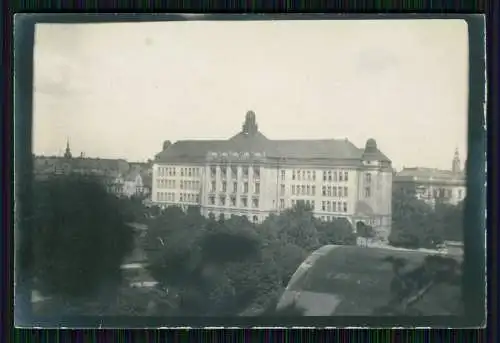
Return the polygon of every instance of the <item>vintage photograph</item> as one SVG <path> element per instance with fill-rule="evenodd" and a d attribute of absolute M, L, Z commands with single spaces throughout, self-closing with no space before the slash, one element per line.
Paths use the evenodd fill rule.
<path fill-rule="evenodd" d="M 36 315 L 141 316 L 430 316 L 463 315 L 462 282 L 464 200 L 466 196 L 467 124 L 469 93 L 469 44 L 467 23 L 463 20 L 379 20 L 248 20 L 62 24 L 37 24 L 35 30 L 33 66 L 33 230 L 32 307 Z"/>

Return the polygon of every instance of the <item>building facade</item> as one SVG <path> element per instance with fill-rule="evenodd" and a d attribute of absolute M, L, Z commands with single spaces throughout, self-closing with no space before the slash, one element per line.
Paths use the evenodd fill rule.
<path fill-rule="evenodd" d="M 163 145 L 163 150 L 157 154 L 154 163 L 151 202 L 161 207 L 179 206 L 185 209 L 189 206 L 201 206 L 202 215 L 228 219 L 231 215 L 242 215 L 254 222 L 261 222 L 271 213 L 278 214 L 300 202 L 310 206 L 315 216 L 327 222 L 340 217 L 346 218 L 353 224 L 358 221 L 369 223 L 379 232 L 379 237 L 385 240 L 390 232 L 391 220 L 392 169 L 391 162 L 377 147 L 375 140 L 368 140 L 364 149 L 360 149 L 346 139 L 306 140 L 270 140 L 259 131 L 254 112 L 248 111 L 241 132 L 227 140 L 211 141 L 179 141 L 172 144 L 167 140 Z"/>
<path fill-rule="evenodd" d="M 466 174 L 464 169 L 461 168 L 459 153 L 456 149 L 452 162 L 452 166 L 451 170 L 442 170 L 430 168 L 415 167 L 413 168 L 405 168 L 394 176 L 394 186 L 404 190 L 408 190 L 414 193 L 416 198 L 425 202 L 432 206 L 434 206 L 438 200 L 449 204 L 455 205 L 464 200 L 466 193 Z"/>

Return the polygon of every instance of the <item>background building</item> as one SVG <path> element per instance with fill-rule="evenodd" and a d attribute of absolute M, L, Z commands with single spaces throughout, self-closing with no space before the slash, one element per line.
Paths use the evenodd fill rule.
<path fill-rule="evenodd" d="M 360 149 L 346 139 L 298 140 L 270 140 L 259 132 L 254 112 L 248 111 L 241 132 L 226 140 L 203 140 L 179 141 L 172 144 L 167 140 L 163 145 L 163 149 L 156 157 L 153 167 L 152 202 L 162 207 L 173 205 L 184 207 L 198 205 L 205 216 L 228 218 L 232 215 L 245 215 L 250 221 L 259 222 L 272 213 L 277 213 L 291 207 L 300 201 L 312 207 L 315 216 L 327 221 L 337 217 L 347 218 L 350 222 L 363 221 L 372 225 L 385 241 L 390 230 L 391 220 L 392 171 L 391 162 L 377 147 L 375 140 L 369 138 L 364 149 Z"/>
<path fill-rule="evenodd" d="M 417 198 L 433 206 L 435 205 L 436 201 L 440 200 L 447 203 L 456 205 L 466 197 L 466 175 L 465 170 L 461 169 L 459 153 L 456 149 L 452 162 L 452 166 L 451 170 L 442 170 L 430 168 L 417 167 L 411 168 L 405 168 L 394 176 L 394 187 L 396 187 L 413 192 Z"/>
<path fill-rule="evenodd" d="M 129 197 L 134 196 L 148 196 L 151 191 L 151 163 L 130 163 L 122 159 L 111 159 L 91 158 L 85 157 L 83 153 L 77 157 L 73 157 L 68 140 L 65 152 L 63 156 L 35 156 L 34 161 L 34 176 L 38 179 L 44 179 L 59 175 L 67 175 L 71 174 L 76 175 L 94 176 L 104 184 L 109 191 L 119 196 Z"/>

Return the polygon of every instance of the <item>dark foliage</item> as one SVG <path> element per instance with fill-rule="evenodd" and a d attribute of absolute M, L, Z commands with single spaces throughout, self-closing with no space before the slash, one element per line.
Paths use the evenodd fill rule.
<path fill-rule="evenodd" d="M 322 222 L 318 220 L 316 223 L 316 227 L 318 232 L 320 245 L 334 244 L 337 245 L 356 245 L 356 235 L 353 230 L 352 226 L 348 220 L 344 218 L 339 218 L 329 222 Z"/>
<path fill-rule="evenodd" d="M 463 201 L 456 206 L 437 201 L 434 208 L 422 201 L 415 198 L 414 194 L 411 190 L 405 189 L 406 190 L 396 188 L 393 193 L 392 202 L 392 211 L 393 221 L 391 233 L 389 237 L 389 241 L 391 245 L 400 247 L 413 249 L 420 248 L 435 248 L 446 240 L 462 240 L 463 234 Z"/>
<path fill-rule="evenodd" d="M 36 287 L 46 294 L 66 298 L 73 298 L 91 296 L 103 289 L 111 289 L 121 282 L 120 266 L 125 256 L 131 252 L 133 245 L 133 230 L 125 224 L 125 218 L 120 201 L 94 180 L 75 177 L 59 177 L 43 181 L 36 181 L 34 185 L 34 217 L 33 244 L 35 260 L 34 276 L 36 280 Z"/>

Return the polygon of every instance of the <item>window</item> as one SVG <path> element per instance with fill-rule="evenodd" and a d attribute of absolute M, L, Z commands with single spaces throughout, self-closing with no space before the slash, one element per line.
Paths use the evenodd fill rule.
<path fill-rule="evenodd" d="M 226 192 L 227 190 L 227 183 L 228 182 L 224 181 L 222 183 L 222 192 Z"/>
<path fill-rule="evenodd" d="M 299 171 L 301 170 L 297 171 L 297 180 L 301 180 L 301 171 Z"/>
<path fill-rule="evenodd" d="M 310 185 L 307 185 L 306 188 L 306 194 L 309 195 L 310 195 Z"/>
<path fill-rule="evenodd" d="M 344 187 L 344 196 L 347 197 L 348 195 L 348 187 Z"/>
<path fill-rule="evenodd" d="M 314 211 L 315 207 L 315 201 L 313 200 L 311 200 L 311 207 Z"/>
<path fill-rule="evenodd" d="M 216 191 L 216 183 L 217 182 L 213 181 L 211 183 L 211 190 L 209 191 L 214 192 Z"/>
<path fill-rule="evenodd" d="M 179 175 L 184 176 L 184 168 L 181 168 L 181 174 Z"/>
<path fill-rule="evenodd" d="M 331 202 L 329 201 L 327 201 L 327 212 L 331 212 L 332 211 L 331 206 Z"/>
<path fill-rule="evenodd" d="M 200 202 L 200 199 L 198 194 L 196 194 L 195 197 L 195 202 L 198 203 Z"/>
<path fill-rule="evenodd" d="M 316 194 L 315 189 L 317 188 L 313 185 L 311 188 L 312 195 L 315 196 L 315 192 Z"/>
<path fill-rule="evenodd" d="M 220 199 L 220 204 L 221 206 L 225 206 L 226 204 L 226 198 L 225 196 L 221 196 Z"/>
<path fill-rule="evenodd" d="M 253 208 L 258 208 L 259 206 L 259 200 L 258 198 L 254 198 L 252 202 L 253 202 Z"/>
<path fill-rule="evenodd" d="M 342 182 L 343 180 L 343 174 L 340 170 L 338 173 L 338 181 Z"/>
<path fill-rule="evenodd" d="M 238 183 L 237 182 L 233 182 L 233 193 L 237 193 L 238 185 Z"/>
<path fill-rule="evenodd" d="M 280 186 L 280 195 L 283 196 L 284 196 L 285 192 L 285 186 L 286 185 L 282 184 Z"/>
<path fill-rule="evenodd" d="M 326 211 L 326 201 L 322 201 L 322 211 Z"/>
<path fill-rule="evenodd" d="M 332 188 L 333 187 L 329 186 L 327 188 L 327 196 L 330 196 L 328 197 L 332 196 Z"/>
<path fill-rule="evenodd" d="M 211 177 L 215 177 L 216 175 L 216 168 L 215 166 L 211 166 L 210 169 L 210 171 Z M 182 169 L 181 171 L 181 177 L 182 175 Z"/>
<path fill-rule="evenodd" d="M 312 178 L 314 182 L 316 179 L 316 171 L 312 171 Z"/>
<path fill-rule="evenodd" d="M 254 223 L 257 223 L 258 221 L 258 217 L 254 215 L 252 219 Z"/>
<path fill-rule="evenodd" d="M 286 176 L 285 170 L 281 170 L 281 180 L 284 181 L 285 180 L 285 176 Z"/>
<path fill-rule="evenodd" d="M 336 212 L 338 211 L 337 207 L 337 203 L 338 202 L 334 201 L 332 203 L 332 212 Z"/>
<path fill-rule="evenodd" d="M 328 181 L 332 181 L 332 171 L 328 171 Z"/>
<path fill-rule="evenodd" d="M 231 169 L 232 174 L 232 178 L 237 178 L 238 170 L 236 166 L 232 166 Z"/>
<path fill-rule="evenodd" d="M 306 186 L 305 185 L 301 185 L 301 194 L 304 195 L 306 194 Z"/>
<path fill-rule="evenodd" d="M 215 205 L 215 198 L 214 196 L 210 196 L 209 199 L 209 204 L 211 205 Z"/>
<path fill-rule="evenodd" d="M 234 197 L 231 197 L 231 206 L 235 207 L 236 205 L 236 197 L 232 196 Z"/>
<path fill-rule="evenodd" d="M 327 172 L 325 171 L 323 171 L 323 181 L 327 181 Z"/>
<path fill-rule="evenodd" d="M 307 208 L 311 208 L 310 200 L 306 200 L 306 206 Z"/>
<path fill-rule="evenodd" d="M 344 173 L 344 181 L 348 181 L 348 173 L 346 170 Z"/>
<path fill-rule="evenodd" d="M 256 182 L 255 185 L 255 194 L 260 194 L 260 183 Z"/>
<path fill-rule="evenodd" d="M 333 176 L 333 181 L 336 182 L 337 180 L 337 173 L 335 170 Z"/>
<path fill-rule="evenodd" d="M 348 211 L 347 208 L 347 202 L 343 202 L 343 212 L 347 212 Z"/>
<path fill-rule="evenodd" d="M 307 180 L 309 180 L 310 182 L 311 178 L 311 171 L 307 171 Z"/>
<path fill-rule="evenodd" d="M 366 183 L 371 183 L 371 175 L 372 174 L 368 173 L 366 174 L 365 175 L 365 179 Z"/>
<path fill-rule="evenodd" d="M 304 170 L 302 170 L 302 179 L 305 180 L 306 180 L 306 171 Z"/>
<path fill-rule="evenodd" d="M 326 196 L 326 186 L 322 186 L 322 195 L 325 196 Z"/>
<path fill-rule="evenodd" d="M 253 169 L 253 176 L 255 179 L 259 179 L 260 177 L 260 167 L 258 167 L 254 166 Z"/>
<path fill-rule="evenodd" d="M 284 200 L 285 199 L 280 199 L 280 209 L 283 209 L 285 207 Z"/>
<path fill-rule="evenodd" d="M 249 169 L 248 167 L 243 167 L 243 175 L 244 177 L 248 177 Z"/>
<path fill-rule="evenodd" d="M 295 185 L 292 185 L 291 187 L 291 191 L 292 195 L 295 195 Z"/>
<path fill-rule="evenodd" d="M 342 197 L 343 195 L 343 191 L 342 193 L 343 187 L 338 187 L 338 197 Z"/>
<path fill-rule="evenodd" d="M 181 180 L 180 183 L 180 189 L 184 189 L 184 181 Z"/>
<path fill-rule="evenodd" d="M 188 176 L 191 177 L 192 175 L 192 168 L 188 168 Z"/>
<path fill-rule="evenodd" d="M 185 194 L 181 193 L 180 192 L 179 201 L 181 202 L 185 201 L 183 199 L 183 195 Z"/>
<path fill-rule="evenodd" d="M 243 193 L 248 193 L 248 182 L 244 182 L 244 188 Z"/>
<path fill-rule="evenodd" d="M 294 169 L 292 172 L 292 180 L 295 180 L 296 178 L 296 173 Z"/>
<path fill-rule="evenodd" d="M 371 188 L 369 187 L 365 187 L 365 197 L 367 198 L 371 197 Z"/>
<path fill-rule="evenodd" d="M 241 202 L 243 207 L 247 207 L 248 205 L 248 199 L 245 197 L 241 197 Z"/>
<path fill-rule="evenodd" d="M 227 176 L 227 167 L 221 167 L 221 173 L 223 178 L 226 178 Z"/>

